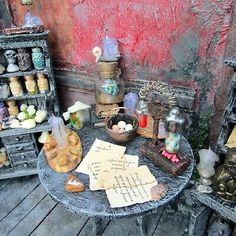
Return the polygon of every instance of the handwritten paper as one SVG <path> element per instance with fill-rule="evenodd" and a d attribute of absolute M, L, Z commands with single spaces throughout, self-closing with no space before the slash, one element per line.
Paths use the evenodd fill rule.
<path fill-rule="evenodd" d="M 129 155 L 125 154 L 121 156 L 120 154 L 116 153 L 110 154 L 106 156 L 105 154 L 105 156 L 101 153 L 99 153 L 90 161 L 89 166 L 90 190 L 94 191 L 95 190 L 100 190 L 104 189 L 104 187 L 102 183 L 99 179 L 99 174 L 103 172 L 108 172 L 120 170 L 126 170 L 126 169 L 138 167 L 138 165 L 139 157 L 134 155 Z"/>
<path fill-rule="evenodd" d="M 127 206 L 132 205 L 136 203 L 143 203 L 148 201 L 153 200 L 151 193 L 152 188 L 158 184 L 154 176 L 152 175 L 147 166 L 139 166 L 141 167 L 124 170 L 120 170 L 109 172 L 104 172 L 99 175 L 99 178 L 103 185 L 105 189 L 111 207 L 114 208 Z"/>
<path fill-rule="evenodd" d="M 117 153 L 114 155 L 118 155 L 123 156 L 124 152 L 125 154 L 126 147 L 118 145 L 113 144 L 99 139 L 96 139 L 91 148 L 87 154 L 83 159 L 79 166 L 77 167 L 76 171 L 80 173 L 88 174 L 88 176 L 90 172 L 89 169 L 89 164 L 91 160 L 93 160 L 94 157 L 99 155 L 100 152 L 104 157 L 106 156 L 110 156 L 114 153 Z"/>

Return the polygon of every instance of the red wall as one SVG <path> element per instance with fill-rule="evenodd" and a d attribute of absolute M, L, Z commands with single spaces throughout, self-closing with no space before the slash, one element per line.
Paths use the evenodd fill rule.
<path fill-rule="evenodd" d="M 55 64 L 59 69 L 67 69 L 89 74 L 95 72 L 95 59 L 90 51 L 95 46 L 100 46 L 107 30 L 108 36 L 118 38 L 122 59 L 122 70 L 125 78 L 161 79 L 196 89 L 199 93 L 199 99 L 203 101 L 208 100 L 210 104 L 213 104 L 216 91 L 220 84 L 223 56 L 230 24 L 233 0 L 196 0 L 192 1 L 176 0 L 124 0 L 120 1 L 104 0 L 36 0 L 32 6 L 22 6 L 19 0 L 8 0 L 14 17 L 15 23 L 21 25 L 26 11 L 30 9 L 31 13 L 41 17 L 46 28 L 51 30 L 50 43 Z"/>

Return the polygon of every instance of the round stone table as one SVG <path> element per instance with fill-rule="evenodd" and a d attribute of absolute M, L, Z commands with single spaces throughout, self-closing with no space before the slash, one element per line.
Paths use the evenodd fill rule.
<path fill-rule="evenodd" d="M 157 181 L 168 185 L 168 191 L 165 197 L 158 201 L 152 201 L 140 204 L 136 204 L 131 206 L 119 208 L 111 208 L 105 193 L 105 191 L 89 191 L 89 179 L 87 175 L 81 174 L 74 171 L 67 173 L 56 173 L 48 166 L 43 151 L 40 152 L 38 159 L 38 174 L 41 182 L 46 191 L 52 196 L 52 198 L 62 204 L 71 211 L 79 214 L 97 218 L 101 220 L 104 219 L 113 219 L 142 216 L 149 213 L 153 213 L 157 212 L 158 208 L 166 204 L 178 196 L 186 186 L 190 179 L 192 174 L 194 163 L 192 150 L 189 144 L 184 137 L 181 140 L 180 153 L 191 159 L 191 163 L 183 173 L 177 177 L 173 177 L 161 169 L 150 160 L 143 156 L 139 151 L 139 147 L 146 142 L 146 139 L 141 137 L 137 137 L 130 142 L 119 144 L 127 147 L 126 154 L 139 155 L 139 165 L 147 165 L 154 176 L 156 177 Z M 115 143 L 105 132 L 105 128 L 95 128 L 91 126 L 86 126 L 78 131 L 78 134 L 81 139 L 83 147 L 83 158 L 91 147 L 96 138 L 110 142 Z M 85 184 L 86 188 L 84 192 L 76 193 L 69 193 L 65 191 L 65 185 L 67 177 L 71 173 L 75 175 Z"/>

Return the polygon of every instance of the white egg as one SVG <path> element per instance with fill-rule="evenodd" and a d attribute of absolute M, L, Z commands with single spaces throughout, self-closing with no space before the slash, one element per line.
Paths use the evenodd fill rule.
<path fill-rule="evenodd" d="M 117 124 L 120 129 L 124 129 L 126 126 L 126 122 L 124 121 L 119 121 L 118 124 Z"/>
<path fill-rule="evenodd" d="M 128 124 L 125 126 L 125 130 L 128 131 L 132 130 L 133 128 L 134 127 L 130 124 Z"/>

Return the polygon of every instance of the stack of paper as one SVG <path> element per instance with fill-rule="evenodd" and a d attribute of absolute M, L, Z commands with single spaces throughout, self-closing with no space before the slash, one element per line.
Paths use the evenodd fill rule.
<path fill-rule="evenodd" d="M 97 190 L 105 190 L 111 207 L 119 207 L 128 206 L 137 203 L 141 203 L 153 200 L 151 193 L 153 187 L 157 186 L 157 182 L 154 176 L 152 175 L 147 166 L 142 166 L 138 167 L 138 163 L 139 157 L 134 155 L 129 155 L 125 154 L 126 147 L 117 145 L 97 139 L 96 139 L 90 150 L 76 170 L 78 172 L 88 174 L 90 179 L 90 190 L 94 191 Z"/>

